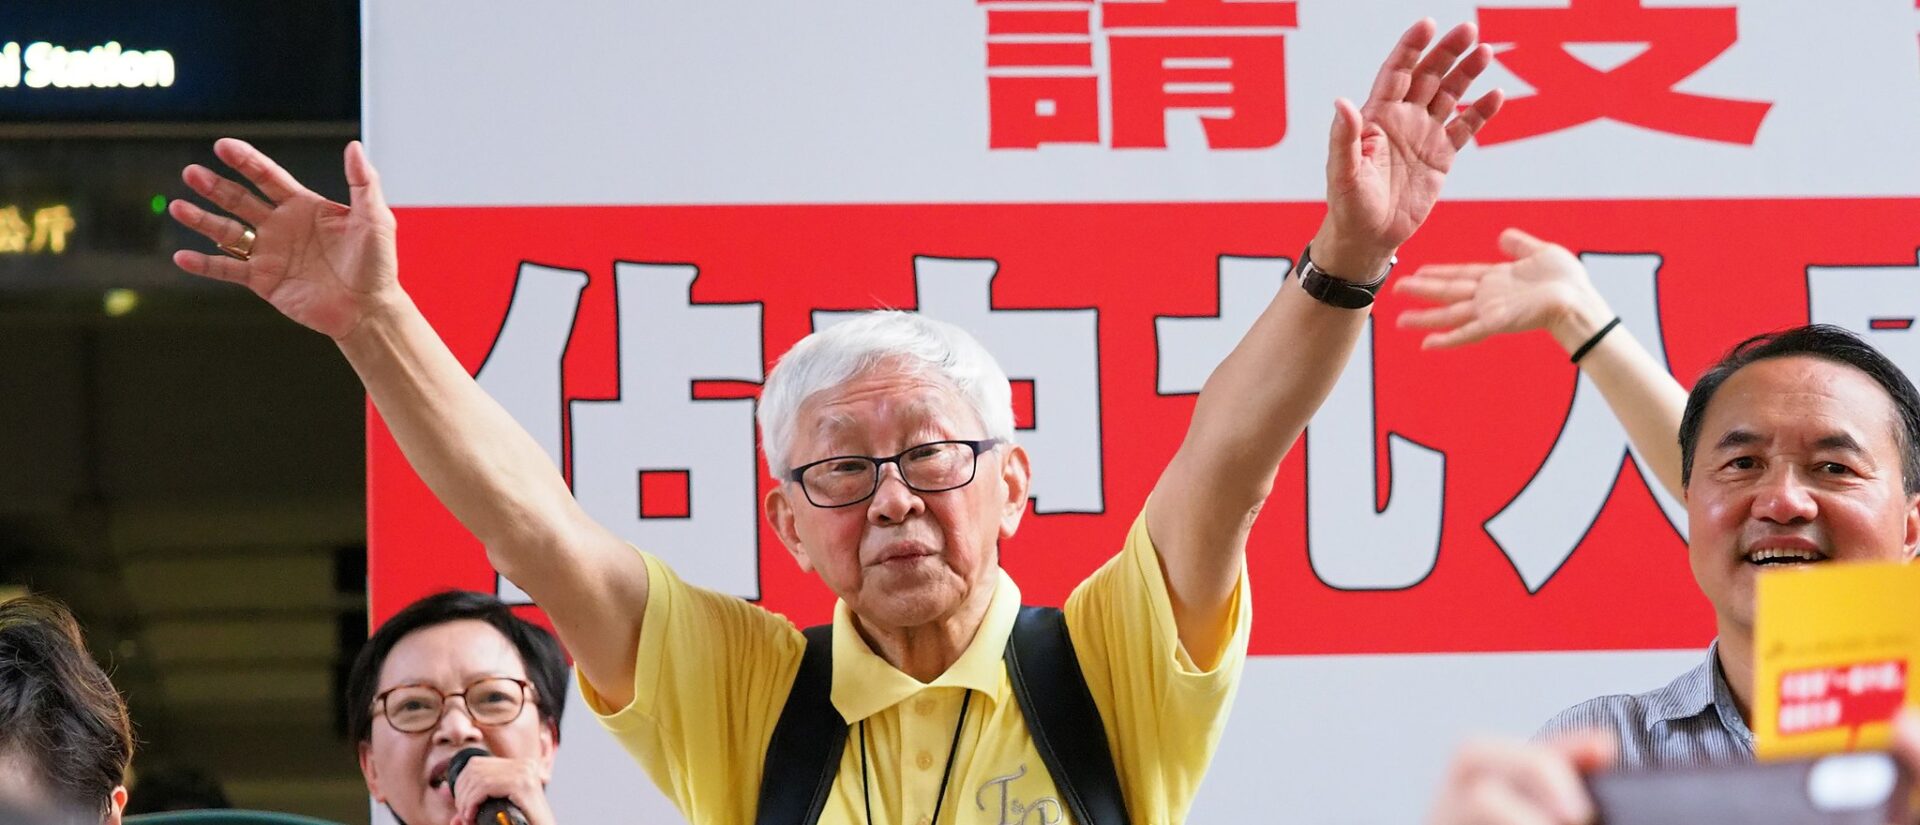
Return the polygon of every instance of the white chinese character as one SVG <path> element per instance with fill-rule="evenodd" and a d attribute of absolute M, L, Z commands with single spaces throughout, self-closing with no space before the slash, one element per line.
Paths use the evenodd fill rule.
<path fill-rule="evenodd" d="M 1487 521 L 1484 529 L 1508 557 L 1530 592 L 1536 592 L 1550 580 L 1589 532 L 1612 493 L 1631 446 L 1625 432 L 1590 379 L 1580 373 L 1566 420 L 1552 449 L 1528 484 L 1501 511 Z M 1594 284 L 1657 363 L 1667 366 L 1659 321 L 1657 275 L 1661 261 L 1657 255 L 1588 253 L 1581 255 Z M 1685 507 L 1669 494 L 1636 454 L 1633 463 L 1673 527 L 1683 538 L 1686 534 Z"/>
<path fill-rule="evenodd" d="M 1035 513 L 1104 513 L 1101 437 L 1097 309 L 1006 309 L 991 305 L 991 284 L 999 265 L 992 259 L 952 259 L 921 256 L 915 258 L 918 312 L 957 325 L 975 336 L 994 355 L 1011 379 L 1033 381 L 1033 428 L 1019 433 L 1018 440 L 1031 453 L 1035 468 L 1031 490 Z M 856 312 L 816 311 L 812 314 L 816 330 L 856 317 Z"/>

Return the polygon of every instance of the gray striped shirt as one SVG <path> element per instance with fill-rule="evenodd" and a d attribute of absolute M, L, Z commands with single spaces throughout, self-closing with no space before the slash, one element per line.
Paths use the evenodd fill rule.
<path fill-rule="evenodd" d="M 1556 715 L 1535 734 L 1536 740 L 1587 729 L 1606 729 L 1616 732 L 1620 745 L 1619 768 L 1670 767 L 1754 761 L 1753 735 L 1740 713 L 1717 660 L 1717 639 L 1709 648 L 1704 662 L 1661 688 L 1640 694 L 1603 696 L 1583 702 Z"/>

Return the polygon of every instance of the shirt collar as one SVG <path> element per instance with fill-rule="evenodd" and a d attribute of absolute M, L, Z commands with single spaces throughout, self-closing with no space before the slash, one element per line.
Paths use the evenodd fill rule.
<path fill-rule="evenodd" d="M 1649 729 L 1655 725 L 1698 716 L 1712 710 L 1723 727 L 1742 741 L 1751 743 L 1754 737 L 1740 712 L 1717 656 L 1718 644 L 1717 638 L 1709 647 L 1704 661 L 1666 686 L 1645 696 L 1646 720 Z"/>
<path fill-rule="evenodd" d="M 1667 685 L 1646 695 L 1645 700 L 1646 721 L 1649 726 L 1697 716 L 1713 705 L 1716 697 L 1715 682 L 1720 681 L 1717 660 L 1717 641 L 1709 647 L 1704 661 L 1675 679 Z"/>
<path fill-rule="evenodd" d="M 1749 727 L 1741 712 L 1717 658 L 1717 650 L 1718 644 L 1717 639 L 1710 648 L 1709 657 L 1714 693 L 1714 707 L 1722 725 L 1738 739 L 1750 747 L 1754 744 L 1755 736 Z"/>
<path fill-rule="evenodd" d="M 847 723 L 859 722 L 928 688 L 957 687 L 981 692 L 995 700 L 1004 675 L 1003 653 L 1019 611 L 1021 593 L 1006 572 L 996 568 L 993 595 L 974 637 L 957 661 L 931 683 L 923 683 L 900 671 L 873 652 L 854 626 L 852 612 L 843 600 L 836 603 L 833 622 L 832 675 L 831 700 Z"/>

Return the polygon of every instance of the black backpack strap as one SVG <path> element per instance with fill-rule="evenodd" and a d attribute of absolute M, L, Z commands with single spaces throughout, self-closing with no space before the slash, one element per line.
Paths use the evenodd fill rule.
<path fill-rule="evenodd" d="M 1081 825 L 1127 825 L 1129 821 L 1117 771 L 1109 749 L 1107 734 L 1076 657 L 1063 611 L 1056 608 L 1022 606 L 1005 650 L 1005 662 L 1012 687 L 1036 748 L 1077 823 Z"/>
<path fill-rule="evenodd" d="M 831 702 L 833 626 L 823 625 L 805 629 L 806 646 L 800 666 L 770 741 L 763 768 L 756 819 L 757 825 L 814 825 L 820 817 L 835 781 L 847 737 L 847 723 Z"/>

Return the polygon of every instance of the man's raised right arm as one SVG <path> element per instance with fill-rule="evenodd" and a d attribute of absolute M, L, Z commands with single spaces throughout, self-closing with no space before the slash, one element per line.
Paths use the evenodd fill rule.
<path fill-rule="evenodd" d="M 648 573 L 642 556 L 584 512 L 547 454 L 494 399 L 480 388 L 402 292 L 401 303 L 365 320 L 339 344 L 413 468 L 455 517 L 480 540 L 493 567 L 531 595 L 547 614 L 595 692 L 614 708 L 631 699 L 637 642 L 648 595 Z"/>
<path fill-rule="evenodd" d="M 513 418 L 473 380 L 397 283 L 393 215 L 381 196 L 377 174 L 357 142 L 348 146 L 345 161 L 352 206 L 331 202 L 302 186 L 268 157 L 241 141 L 217 142 L 216 154 L 259 188 L 266 202 L 205 167 L 191 166 L 182 175 L 191 188 L 233 216 L 229 218 L 179 200 L 169 208 L 175 218 L 221 245 L 244 247 L 246 226 L 255 232 L 247 259 L 181 250 L 173 260 L 189 273 L 244 284 L 290 318 L 333 339 L 348 359 L 412 467 L 446 507 L 481 541 L 493 566 L 534 598 L 547 613 L 587 680 L 604 701 L 617 708 L 631 700 L 639 632 L 649 593 L 646 563 L 629 545 L 586 515 L 550 458 Z"/>

